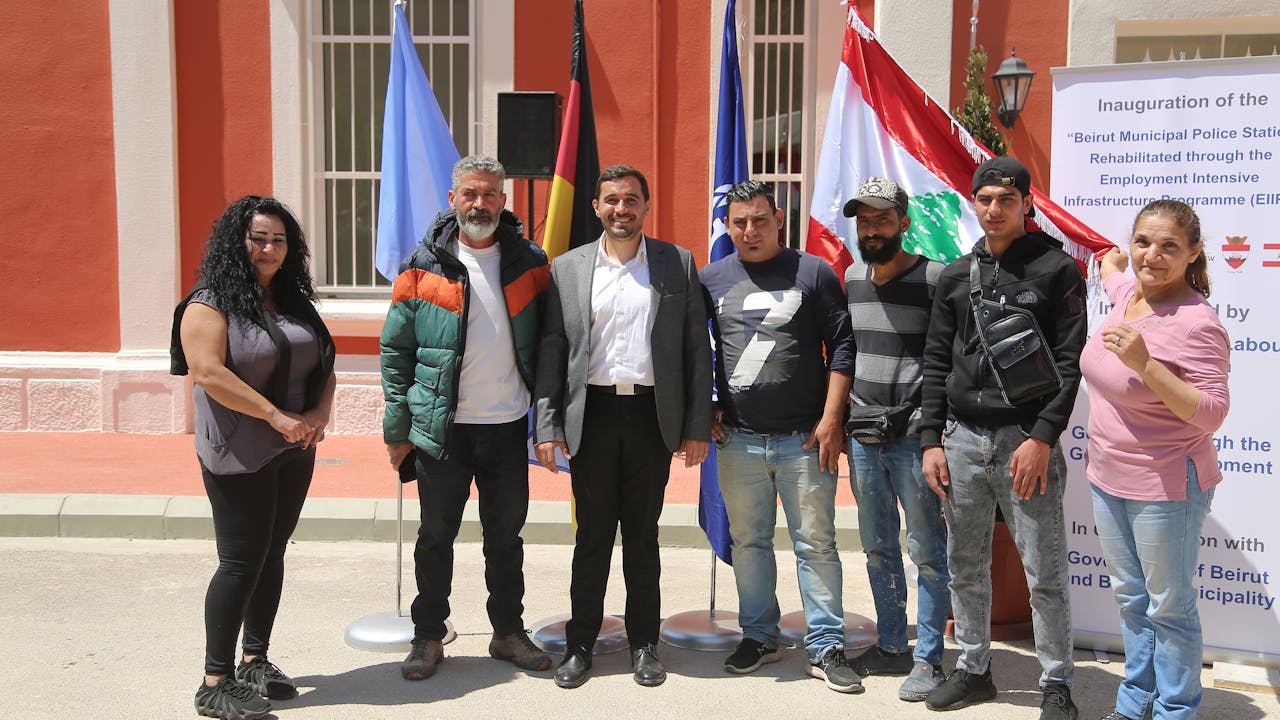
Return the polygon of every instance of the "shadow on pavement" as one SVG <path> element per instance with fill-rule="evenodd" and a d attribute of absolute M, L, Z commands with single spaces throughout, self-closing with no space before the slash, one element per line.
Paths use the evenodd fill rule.
<path fill-rule="evenodd" d="M 360 667 L 334 675 L 313 675 L 295 678 L 299 691 L 298 697 L 287 701 L 272 701 L 281 710 L 307 707 L 341 705 L 408 705 L 456 699 L 483 689 L 514 681 L 525 673 L 508 664 L 485 657 L 452 657 L 447 655 L 434 676 L 423 681 L 407 681 L 400 677 L 399 660 Z M 550 673 L 530 673 L 531 677 L 546 676 L 549 683 Z"/>

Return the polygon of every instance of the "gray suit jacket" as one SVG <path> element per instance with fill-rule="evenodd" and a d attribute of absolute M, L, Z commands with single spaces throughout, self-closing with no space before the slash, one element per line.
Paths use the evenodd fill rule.
<path fill-rule="evenodd" d="M 655 379 L 655 398 L 659 425 L 664 442 L 670 451 L 677 452 L 682 439 L 710 441 L 712 368 L 705 302 L 692 256 L 686 249 L 651 238 L 645 238 L 652 294 L 650 343 Z M 534 392 L 535 442 L 565 440 L 571 456 L 577 454 L 581 441 L 586 398 L 591 319 L 591 286 L 599 240 L 562 254 L 553 261 Z"/>

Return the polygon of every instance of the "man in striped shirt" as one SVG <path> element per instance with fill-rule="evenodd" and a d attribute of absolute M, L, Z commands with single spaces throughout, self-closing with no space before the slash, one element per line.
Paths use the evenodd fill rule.
<path fill-rule="evenodd" d="M 938 497 L 930 490 L 922 474 L 919 427 L 924 345 L 936 283 L 944 265 L 903 250 L 903 236 L 911 224 L 906 193 L 892 180 L 871 176 L 844 207 L 844 216 L 856 218 L 859 253 L 866 264 L 849 267 L 845 279 L 855 347 L 855 367 L 851 395 L 851 405 L 899 408 L 905 424 L 880 443 L 861 437 L 849 437 L 851 484 L 858 504 L 859 529 L 877 613 L 878 643 L 850 663 L 860 675 L 907 675 L 898 693 L 902 701 L 919 702 L 942 680 L 943 628 L 950 609 L 945 529 Z M 907 638 L 906 581 L 900 543 L 899 502 L 905 515 L 909 553 L 918 570 L 917 643 L 913 654 Z"/>

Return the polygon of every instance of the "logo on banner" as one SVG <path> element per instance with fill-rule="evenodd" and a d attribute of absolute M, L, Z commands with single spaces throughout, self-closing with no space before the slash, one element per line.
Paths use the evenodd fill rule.
<path fill-rule="evenodd" d="M 1264 258 L 1262 264 L 1263 267 L 1274 268 L 1280 268 L 1280 243 L 1263 243 Z"/>
<path fill-rule="evenodd" d="M 1247 259 L 1250 247 L 1246 242 L 1247 236 L 1227 236 L 1226 243 L 1222 245 L 1223 256 L 1230 268 L 1234 271 L 1238 271 Z"/>

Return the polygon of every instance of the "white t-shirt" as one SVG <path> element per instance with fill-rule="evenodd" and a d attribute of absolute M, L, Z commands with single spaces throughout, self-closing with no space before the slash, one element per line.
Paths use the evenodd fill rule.
<path fill-rule="evenodd" d="M 467 335 L 463 355 L 455 422 L 467 424 L 500 424 L 514 421 L 525 416 L 530 406 L 530 394 L 517 369 L 510 322 L 500 280 L 500 251 L 497 243 L 480 250 L 456 241 L 453 248 L 468 271 L 470 281 L 467 314 Z"/>

